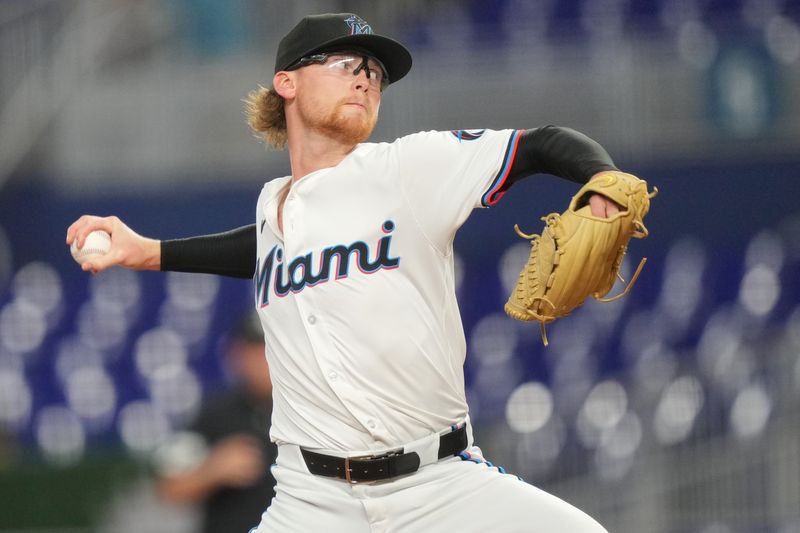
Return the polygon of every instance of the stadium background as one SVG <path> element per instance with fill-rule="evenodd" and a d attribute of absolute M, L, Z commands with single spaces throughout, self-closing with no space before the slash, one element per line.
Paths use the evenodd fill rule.
<path fill-rule="evenodd" d="M 235 316 L 250 305 L 251 283 L 208 276 L 110 271 L 94 277 L 79 272 L 63 243 L 66 227 L 82 213 L 116 214 L 144 235 L 168 238 L 218 231 L 250 223 L 262 182 L 288 172 L 287 154 L 265 150 L 244 125 L 241 98 L 259 84 L 269 84 L 276 42 L 300 17 L 312 12 L 357 11 L 378 30 L 405 41 L 416 58 L 410 77 L 385 93 L 375 141 L 426 129 L 527 128 L 548 124 L 571 126 L 601 141 L 619 165 L 661 188 L 647 222 L 652 237 L 631 245 L 630 260 L 650 259 L 631 296 L 613 304 L 588 306 L 549 328 L 551 347 L 543 349 L 536 326 L 514 323 L 502 314 L 502 303 L 528 249 L 511 227 L 538 228 L 537 217 L 562 208 L 575 187 L 550 176 L 536 176 L 515 187 L 495 209 L 476 211 L 457 237 L 460 303 L 468 342 L 467 382 L 479 442 L 495 462 L 588 511 L 614 532 L 691 533 L 800 533 L 800 184 L 800 3 L 796 0 L 568 0 L 422 1 L 0 0 L 0 532 L 192 531 L 194 516 L 158 505 L 150 491 L 148 459 L 154 447 L 189 418 L 203 396 L 226 380 L 218 358 L 225 331 Z"/>

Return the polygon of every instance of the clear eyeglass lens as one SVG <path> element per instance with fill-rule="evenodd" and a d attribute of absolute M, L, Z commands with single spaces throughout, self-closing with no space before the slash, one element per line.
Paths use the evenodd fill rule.
<path fill-rule="evenodd" d="M 334 55 L 329 57 L 326 65 L 329 69 L 346 73 L 351 74 L 357 70 L 363 64 L 364 56 L 344 55 Z M 378 87 L 382 84 L 384 76 L 382 68 L 378 62 L 370 58 L 367 63 L 368 72 L 367 76 L 371 84 Z"/>

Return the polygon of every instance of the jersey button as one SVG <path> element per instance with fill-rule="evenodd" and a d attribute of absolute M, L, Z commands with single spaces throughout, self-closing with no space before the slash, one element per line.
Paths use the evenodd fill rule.
<path fill-rule="evenodd" d="M 375 421 L 371 419 L 367 421 L 367 427 L 374 430 L 375 429 L 377 425 Z"/>
<path fill-rule="evenodd" d="M 307 322 L 312 325 L 314 325 L 315 324 L 317 320 L 314 314 L 307 316 Z"/>
<path fill-rule="evenodd" d="M 337 379 L 338 375 L 336 371 L 330 371 L 328 374 L 328 376 L 331 381 L 335 381 Z"/>

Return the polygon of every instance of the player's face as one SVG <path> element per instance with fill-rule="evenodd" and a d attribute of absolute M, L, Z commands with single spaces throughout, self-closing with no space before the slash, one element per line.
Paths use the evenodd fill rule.
<path fill-rule="evenodd" d="M 297 101 L 299 116 L 305 125 L 328 136 L 335 138 L 346 144 L 358 144 L 369 137 L 377 121 L 381 95 L 381 85 L 382 71 L 379 77 L 375 72 L 381 68 L 377 62 L 369 61 L 368 66 L 358 71 L 364 60 L 362 56 L 342 54 L 330 56 L 324 64 L 311 64 L 297 70 Z"/>

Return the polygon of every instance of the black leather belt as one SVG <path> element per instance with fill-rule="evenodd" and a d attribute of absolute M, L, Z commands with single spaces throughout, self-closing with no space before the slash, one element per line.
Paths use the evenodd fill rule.
<path fill-rule="evenodd" d="M 326 455 L 307 450 L 301 449 L 302 455 L 308 469 L 312 474 L 343 479 L 351 483 L 375 481 L 383 480 L 415 472 L 420 468 L 420 456 L 415 452 L 404 453 L 403 449 L 392 451 L 385 454 L 344 458 Z M 466 424 L 453 431 L 440 436 L 438 455 L 438 459 L 456 455 L 467 448 L 468 442 Z"/>

